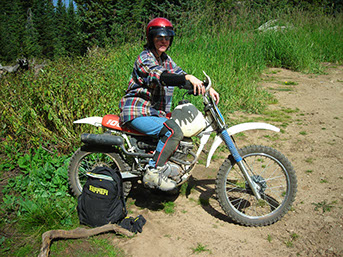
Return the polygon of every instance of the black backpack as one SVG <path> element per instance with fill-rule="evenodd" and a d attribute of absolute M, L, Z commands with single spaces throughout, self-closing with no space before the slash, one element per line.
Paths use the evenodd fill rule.
<path fill-rule="evenodd" d="M 123 184 L 121 174 L 108 167 L 96 167 L 93 171 L 87 173 L 88 178 L 81 194 L 78 199 L 78 204 L 77 208 L 80 224 L 96 227 L 112 223 L 112 224 L 117 223 L 126 217 L 127 213 L 123 190 Z"/>

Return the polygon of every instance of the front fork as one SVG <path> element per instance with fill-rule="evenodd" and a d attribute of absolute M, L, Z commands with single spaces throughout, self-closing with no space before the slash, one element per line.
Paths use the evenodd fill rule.
<path fill-rule="evenodd" d="M 244 177 L 248 183 L 251 189 L 257 200 L 261 200 L 261 196 L 258 190 L 259 190 L 259 186 L 252 179 L 249 174 L 246 166 L 236 147 L 226 129 L 221 132 L 221 136 L 223 140 L 226 144 L 234 158 L 238 165 Z"/>

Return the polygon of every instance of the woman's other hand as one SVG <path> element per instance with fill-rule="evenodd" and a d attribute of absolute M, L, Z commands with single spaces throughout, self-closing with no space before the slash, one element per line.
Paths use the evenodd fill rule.
<path fill-rule="evenodd" d="M 210 90 L 210 94 L 214 99 L 217 105 L 219 102 L 219 98 L 220 100 L 219 93 L 216 92 L 216 89 L 215 91 L 212 87 Z"/>

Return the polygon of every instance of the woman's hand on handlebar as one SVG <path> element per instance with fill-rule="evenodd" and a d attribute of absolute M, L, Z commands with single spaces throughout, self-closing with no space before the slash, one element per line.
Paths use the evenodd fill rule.
<path fill-rule="evenodd" d="M 196 78 L 195 76 L 187 74 L 185 77 L 187 81 L 188 80 L 189 80 L 193 86 L 193 91 L 194 95 L 198 95 L 199 94 L 204 95 L 205 93 L 205 88 L 202 81 Z"/>
<path fill-rule="evenodd" d="M 200 94 L 203 95 L 205 94 L 206 89 L 202 81 L 201 81 L 194 76 L 192 75 L 187 74 L 185 77 L 187 81 L 188 79 L 193 86 L 193 91 L 194 95 Z M 219 98 L 220 98 L 218 93 L 212 88 L 210 88 L 210 95 L 212 96 L 216 103 L 217 105 L 219 102 Z"/>

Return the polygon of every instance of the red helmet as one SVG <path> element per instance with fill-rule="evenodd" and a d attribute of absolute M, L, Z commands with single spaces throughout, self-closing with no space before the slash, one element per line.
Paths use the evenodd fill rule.
<path fill-rule="evenodd" d="M 146 30 L 146 35 L 149 47 L 154 46 L 153 42 L 153 38 L 158 35 L 161 36 L 169 36 L 171 37 L 169 46 L 173 45 L 172 44 L 173 38 L 175 34 L 172 23 L 168 20 L 169 19 L 159 17 L 152 20 L 148 23 Z"/>

